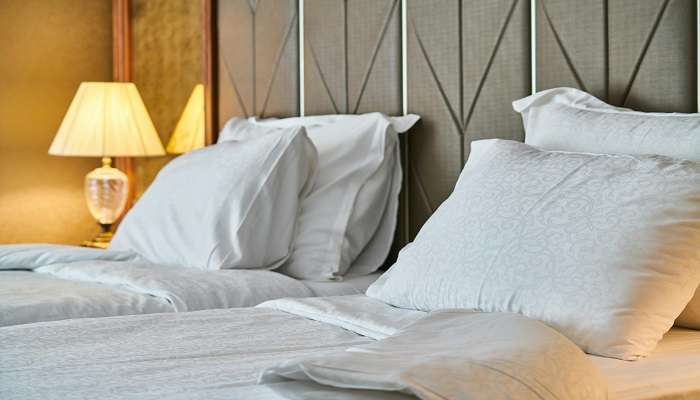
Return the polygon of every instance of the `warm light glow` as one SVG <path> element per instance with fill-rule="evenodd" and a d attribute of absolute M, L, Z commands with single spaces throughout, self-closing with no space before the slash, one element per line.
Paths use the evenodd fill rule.
<path fill-rule="evenodd" d="M 171 154 L 182 154 L 205 146 L 205 127 L 204 90 L 203 84 L 197 84 L 194 89 L 172 134 L 167 147 L 167 152 Z"/>
<path fill-rule="evenodd" d="M 91 156 L 95 157 L 134 156 L 153 156 L 164 155 L 162 144 L 136 87 L 133 83 L 99 82 L 82 82 L 49 149 L 49 154 L 65 156 Z"/>

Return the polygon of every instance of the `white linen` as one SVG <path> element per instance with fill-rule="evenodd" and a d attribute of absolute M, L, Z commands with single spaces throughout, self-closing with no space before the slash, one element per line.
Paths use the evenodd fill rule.
<path fill-rule="evenodd" d="M 369 286 L 373 283 L 381 276 L 381 272 L 377 272 L 367 275 L 345 277 L 341 280 L 335 281 L 317 281 L 301 280 L 311 291 L 314 297 L 336 296 L 347 295 L 364 294 Z"/>
<path fill-rule="evenodd" d="M 393 336 L 373 343 L 354 346 L 343 351 L 288 360 L 263 371 L 259 380 L 262 384 L 289 381 L 307 381 L 342 389 L 360 389 L 377 391 L 377 396 L 389 392 L 410 393 L 421 399 L 530 399 L 534 400 L 551 399 L 586 400 L 607 399 L 607 390 L 604 378 L 580 349 L 562 335 L 541 323 L 516 314 L 498 313 L 480 313 L 454 310 L 433 313 Z M 287 387 L 282 393 L 289 393 L 292 399 L 295 389 Z"/>
<path fill-rule="evenodd" d="M 514 109 L 522 114 L 526 132 L 526 143 L 549 150 L 598 153 L 643 154 L 657 154 L 676 158 L 700 161 L 700 114 L 662 113 L 645 113 L 612 106 L 599 100 L 593 96 L 580 90 L 569 88 L 557 88 L 543 91 L 513 102 Z M 700 287 L 693 298 L 676 321 L 676 325 L 700 330 Z"/>
<path fill-rule="evenodd" d="M 382 339 L 395 334 L 402 329 L 424 317 L 426 313 L 421 311 L 398 309 L 378 300 L 362 295 L 349 295 L 345 296 L 336 296 L 312 298 L 286 299 L 282 298 L 269 301 L 256 306 L 260 308 L 270 308 L 341 327 L 373 339 Z"/>
<path fill-rule="evenodd" d="M 609 400 L 681 400 L 700 399 L 700 332 L 681 328 L 673 328 L 664 337 L 652 354 L 647 358 L 633 362 L 627 362 L 603 357 L 589 356 L 593 362 L 607 379 L 609 390 Z"/>
<path fill-rule="evenodd" d="M 361 275 L 373 272 L 382 265 L 391 247 L 397 219 L 398 201 L 402 178 L 397 133 L 408 129 L 418 120 L 417 116 L 390 118 L 378 113 L 361 115 L 334 115 L 255 121 L 262 126 L 273 127 L 305 126 L 309 136 L 319 152 L 319 173 L 310 195 L 304 200 L 299 218 L 299 230 L 292 256 L 279 271 L 295 277 L 312 280 L 334 280 L 346 274 Z M 236 127 L 236 120 L 231 120 L 221 131 L 219 142 L 249 136 Z"/>
<path fill-rule="evenodd" d="M 56 263 L 65 263 L 83 261 L 99 260 L 110 261 L 135 261 L 141 258 L 134 253 L 127 251 L 107 251 L 73 246 L 46 244 L 18 244 L 14 245 L 0 245 L 0 271 L 5 270 L 32 270 L 44 266 Z"/>
<path fill-rule="evenodd" d="M 136 314 L 143 314 L 175 311 L 174 307 L 165 299 L 131 291 L 117 286 L 108 286 L 97 283 L 71 281 L 44 274 L 27 271 L 1 271 L 0 276 L 0 327 L 46 321 L 74 318 L 88 318 Z"/>
<path fill-rule="evenodd" d="M 317 161 L 317 154 L 303 127 L 274 129 L 280 134 L 259 136 L 246 141 L 231 141 L 191 152 L 173 160 L 161 170 L 156 179 L 123 220 L 111 244 L 109 249 L 133 251 L 153 263 L 215 270 L 231 268 L 260 269 L 272 269 L 282 264 L 290 254 L 297 225 L 297 216 L 302 200 L 312 187 Z M 240 120 L 246 130 L 269 130 Z"/>
<path fill-rule="evenodd" d="M 263 270 L 204 270 L 168 267 L 147 263 L 132 253 L 97 250 L 68 246 L 40 245 L 2 245 L 0 249 L 0 326 L 65 319 L 198 310 L 214 308 L 249 307 L 275 298 L 346 295 L 363 293 L 379 274 L 351 278 L 336 282 L 318 282 L 297 280 L 280 273 Z"/>
<path fill-rule="evenodd" d="M 495 140 L 477 161 L 468 165 L 460 176 L 455 190 L 423 227 L 413 243 L 402 250 L 395 265 L 367 290 L 369 295 L 399 307 L 424 310 L 464 308 L 495 312 L 517 312 L 549 324 L 589 353 L 630 360 L 648 355 L 689 301 L 700 281 L 700 164 L 655 156 L 603 155 L 542 151 L 522 143 Z"/>
<path fill-rule="evenodd" d="M 143 399 L 187 399 L 196 398 L 219 399 L 279 399 L 279 387 L 254 385 L 260 372 L 285 360 L 328 354 L 350 347 L 371 343 L 369 339 L 337 326 L 312 320 L 305 317 L 327 320 L 348 321 L 369 305 L 382 311 L 362 329 L 369 331 L 379 318 L 396 331 L 419 319 L 424 313 L 393 308 L 371 299 L 359 300 L 353 309 L 344 297 L 318 299 L 316 310 L 298 311 L 299 316 L 265 307 L 130 316 L 122 317 L 68 320 L 0 328 L 0 398 L 9 400 L 20 399 L 59 399 L 63 400 L 89 398 L 112 399 L 128 397 Z M 302 391 L 295 385 L 294 392 L 306 399 L 350 399 L 365 398 L 370 392 L 339 393 L 335 390 L 309 385 Z M 406 398 L 382 393 L 382 399 Z M 498 330 L 500 334 L 517 336 L 518 331 L 508 332 Z M 487 340 L 484 346 L 493 346 L 494 340 Z M 307 306 L 297 305 L 293 309 L 302 310 Z M 401 317 L 413 314 L 417 319 Z M 589 376 L 578 376 L 585 381 Z M 562 370 L 572 371 L 565 365 Z"/>
<path fill-rule="evenodd" d="M 637 155 L 654 154 L 700 162 L 700 114 L 662 113 L 646 113 L 612 106 L 583 91 L 571 88 L 555 88 L 540 92 L 513 102 L 513 108 L 522 115 L 526 135 L 525 142 L 530 145 L 549 150 L 614 154 L 628 154 Z"/>
<path fill-rule="evenodd" d="M 0 399 L 7 400 L 137 399 L 141 400 L 154 399 L 260 399 L 260 389 L 254 387 L 260 371 L 284 359 L 329 352 L 368 342 L 368 339 L 341 328 L 275 310 L 260 308 L 248 308 L 102 318 L 65 320 L 0 328 Z"/>
<path fill-rule="evenodd" d="M 0 271 L 0 326 L 75 318 L 102 317 L 163 312 L 179 312 L 217 308 L 250 307 L 265 301 L 282 297 L 306 297 L 314 295 L 303 282 L 275 272 L 263 270 L 227 270 L 205 271 L 187 268 L 175 268 L 132 262 L 87 261 L 67 264 L 55 264 L 32 271 Z"/>
<path fill-rule="evenodd" d="M 98 261 L 51 265 L 37 270 L 37 272 L 75 281 L 95 282 L 127 289 L 131 291 L 165 299 L 179 312 L 209 309 L 253 306 L 270 299 L 281 297 L 306 297 L 312 295 L 311 291 L 300 281 L 272 271 L 260 270 L 222 270 L 206 271 L 183 268 L 172 268 L 149 264 L 138 263 L 118 264 Z"/>

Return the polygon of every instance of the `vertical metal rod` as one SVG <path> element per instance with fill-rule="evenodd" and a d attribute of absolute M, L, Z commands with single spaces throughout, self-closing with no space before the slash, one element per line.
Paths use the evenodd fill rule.
<path fill-rule="evenodd" d="M 305 47 L 304 25 L 305 21 L 304 16 L 304 0 L 299 0 L 298 7 L 299 19 L 298 17 L 299 24 L 298 28 L 299 32 L 299 47 L 298 45 L 299 53 L 299 92 L 300 116 L 305 116 L 305 69 L 304 52 L 305 54 L 304 45 Z"/>
<path fill-rule="evenodd" d="M 344 90 L 345 108 L 343 113 L 347 114 L 350 113 L 349 90 L 349 47 L 348 40 L 349 42 L 348 25 L 348 0 L 343 0 L 343 21 L 344 55 L 343 53 L 344 61 Z"/>
<path fill-rule="evenodd" d="M 408 115 L 408 69 L 407 62 L 408 64 L 407 47 L 407 13 L 406 6 L 407 0 L 401 0 L 401 50 L 402 54 L 401 58 L 402 72 L 402 107 L 403 115 Z"/>
<path fill-rule="evenodd" d="M 533 94 L 537 92 L 537 24 L 537 20 L 536 16 L 537 8 L 537 0 L 531 0 L 530 5 L 531 5 L 530 16 L 530 31 L 531 48 L 530 46 L 531 54 L 531 93 Z"/>
<path fill-rule="evenodd" d="M 253 117 L 257 117 L 257 62 L 256 23 L 256 10 L 252 10 L 252 22 L 251 26 L 252 42 L 252 49 L 251 53 L 252 63 L 252 108 Z"/>

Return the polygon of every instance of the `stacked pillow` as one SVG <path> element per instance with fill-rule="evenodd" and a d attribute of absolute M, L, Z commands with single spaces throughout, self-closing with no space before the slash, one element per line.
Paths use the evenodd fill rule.
<path fill-rule="evenodd" d="M 379 113 L 360 115 L 333 115 L 257 121 L 251 121 L 260 127 L 275 128 L 304 127 L 319 154 L 319 173 L 308 196 L 303 200 L 298 229 L 291 256 L 278 271 L 297 278 L 313 280 L 336 280 L 345 275 L 364 275 L 375 271 L 382 265 L 390 249 L 396 225 L 399 192 L 402 178 L 397 133 L 407 131 L 419 118 L 413 115 L 391 118 Z M 231 120 L 220 133 L 219 143 L 247 138 L 249 134 L 264 135 L 265 131 L 240 129 L 244 121 Z"/>
<path fill-rule="evenodd" d="M 335 280 L 347 275 L 364 275 L 374 272 L 382 265 L 391 247 L 397 219 L 398 199 L 402 177 L 397 133 L 406 131 L 418 120 L 416 116 L 390 118 L 378 113 L 362 115 L 326 116 L 263 121 L 231 119 L 220 133 L 219 144 L 181 156 L 167 165 L 122 222 L 109 249 L 131 251 L 154 263 L 206 269 L 239 268 L 275 268 L 293 277 L 316 280 Z"/>
<path fill-rule="evenodd" d="M 472 152 L 452 194 L 426 223 L 413 242 L 402 250 L 395 265 L 369 288 L 366 294 L 399 307 L 429 311 L 448 308 L 465 308 L 493 312 L 516 312 L 548 323 L 589 353 L 632 361 L 649 354 L 675 321 L 678 325 L 700 328 L 700 293 L 696 293 L 700 279 L 700 162 L 700 114 L 641 113 L 611 106 L 579 90 L 561 88 L 545 91 L 515 102 L 513 107 L 522 114 L 526 132 L 526 144 L 500 140 L 473 141 Z"/>
<path fill-rule="evenodd" d="M 513 106 L 515 110 L 521 113 L 526 133 L 525 143 L 545 149 L 554 150 L 611 154 L 631 154 L 635 155 L 654 154 L 700 162 L 700 114 L 666 113 L 645 113 L 612 106 L 583 91 L 571 88 L 556 88 L 541 92 L 514 102 Z M 676 321 L 677 325 L 694 329 L 700 329 L 700 287 L 694 297 Z"/>
<path fill-rule="evenodd" d="M 289 257 L 297 225 L 297 216 L 303 200 L 311 190 L 316 174 L 318 156 L 303 127 L 274 128 L 275 135 L 259 135 L 246 141 L 233 141 L 195 151 L 175 159 L 162 169 L 153 183 L 124 218 L 110 246 L 110 250 L 131 251 L 154 263 L 205 269 L 243 268 L 260 268 L 271 269 L 279 266 Z"/>
<path fill-rule="evenodd" d="M 583 91 L 570 88 L 556 88 L 540 92 L 514 102 L 513 106 L 516 111 L 521 113 L 526 133 L 526 143 L 543 149 L 612 154 L 653 154 L 688 160 L 700 161 L 700 114 L 664 113 L 645 113 L 612 106 Z"/>
<path fill-rule="evenodd" d="M 545 151 L 518 142 L 491 140 L 472 142 L 472 154 L 458 181 L 454 191 L 425 224 L 413 242 L 402 250 L 395 265 L 366 291 L 368 295 L 398 307 L 428 311 L 453 308 L 465 308 L 491 312 L 515 312 L 543 321 L 568 337 L 588 353 L 630 360 L 648 355 L 691 299 L 700 280 L 700 164 L 658 156 L 608 155 Z"/>

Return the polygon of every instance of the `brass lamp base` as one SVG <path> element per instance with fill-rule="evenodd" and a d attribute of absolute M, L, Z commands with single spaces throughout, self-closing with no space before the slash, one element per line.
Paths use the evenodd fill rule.
<path fill-rule="evenodd" d="M 82 242 L 81 246 L 86 247 L 104 249 L 108 248 L 113 236 L 113 234 L 110 229 L 111 229 L 111 224 L 100 224 L 102 232 L 97 235 L 94 239 Z"/>

